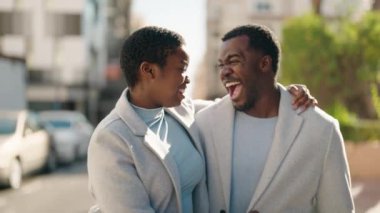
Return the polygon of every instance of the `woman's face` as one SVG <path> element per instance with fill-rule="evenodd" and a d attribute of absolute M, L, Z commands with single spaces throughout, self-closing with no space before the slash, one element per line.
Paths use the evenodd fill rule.
<path fill-rule="evenodd" d="M 153 89 L 150 91 L 153 93 L 151 97 L 155 100 L 156 107 L 171 107 L 178 106 L 184 98 L 184 94 L 186 87 L 186 85 L 190 82 L 185 72 L 188 66 L 189 58 L 183 47 L 178 47 L 175 51 L 166 58 L 166 63 L 164 67 L 157 66 L 156 69 L 159 69 L 159 71 L 153 83 Z"/>

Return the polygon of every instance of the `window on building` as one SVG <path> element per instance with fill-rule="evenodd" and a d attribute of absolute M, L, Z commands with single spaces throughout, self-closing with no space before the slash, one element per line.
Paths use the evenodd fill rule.
<path fill-rule="evenodd" d="M 271 10 L 271 6 L 270 2 L 264 1 L 257 1 L 254 6 L 255 7 L 255 11 L 260 12 L 267 12 Z"/>
<path fill-rule="evenodd" d="M 45 78 L 47 78 L 43 75 L 47 74 L 39 70 L 29 70 L 27 77 L 28 83 L 31 84 L 40 84 L 45 82 Z"/>
<path fill-rule="evenodd" d="M 80 35 L 81 33 L 81 15 L 79 14 L 64 14 L 48 13 L 47 16 L 47 34 L 54 37 L 70 35 Z"/>
<path fill-rule="evenodd" d="M 31 26 L 31 24 L 27 22 L 31 20 L 31 19 L 27 17 L 27 12 L 21 11 L 0 11 L 0 35 L 6 35 L 4 34 L 15 35 L 26 35 L 28 31 L 28 26 Z"/>

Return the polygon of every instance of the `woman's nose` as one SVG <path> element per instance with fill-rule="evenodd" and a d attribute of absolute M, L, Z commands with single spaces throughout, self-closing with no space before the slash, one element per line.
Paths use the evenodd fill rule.
<path fill-rule="evenodd" d="M 190 80 L 188 76 L 186 74 L 184 81 L 185 85 L 186 84 L 190 83 Z"/>

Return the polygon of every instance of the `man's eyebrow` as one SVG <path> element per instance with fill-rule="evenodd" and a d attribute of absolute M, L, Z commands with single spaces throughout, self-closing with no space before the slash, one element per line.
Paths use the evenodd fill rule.
<path fill-rule="evenodd" d="M 225 59 L 218 59 L 219 62 L 229 60 L 232 58 L 236 57 L 241 58 L 241 55 L 237 53 L 231 53 L 233 54 L 229 54 L 225 57 L 223 58 Z"/>

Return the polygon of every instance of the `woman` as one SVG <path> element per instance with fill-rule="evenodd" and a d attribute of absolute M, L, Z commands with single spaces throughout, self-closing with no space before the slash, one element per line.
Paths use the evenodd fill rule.
<path fill-rule="evenodd" d="M 90 188 L 98 206 L 91 209 L 109 213 L 142 212 L 170 212 L 196 213 L 208 212 L 208 205 L 205 178 L 205 168 L 203 154 L 192 126 L 196 110 L 202 107 L 185 98 L 184 93 L 189 80 L 185 73 L 189 60 L 187 53 L 183 49 L 184 41 L 182 37 L 176 33 L 163 28 L 153 27 L 145 27 L 132 34 L 124 43 L 121 54 L 121 65 L 128 87 L 123 92 L 115 107 L 110 113 L 97 127 L 91 139 L 88 154 L 88 168 Z M 300 104 L 309 105 L 311 100 L 305 92 L 295 100 Z"/>

